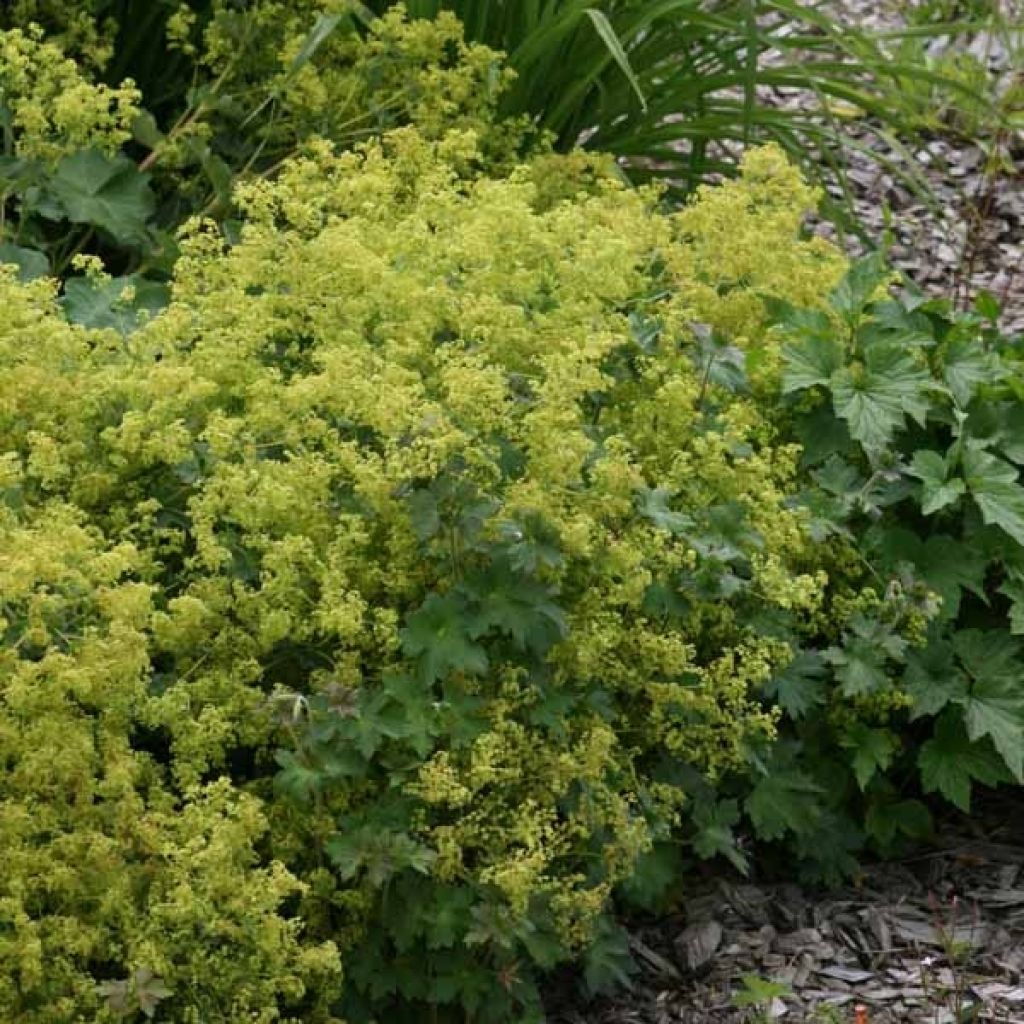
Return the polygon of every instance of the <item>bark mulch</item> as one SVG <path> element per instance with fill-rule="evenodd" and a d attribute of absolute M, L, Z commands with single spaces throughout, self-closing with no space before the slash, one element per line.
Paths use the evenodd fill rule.
<path fill-rule="evenodd" d="M 865 1006 L 870 1024 L 958 1024 L 957 1018 L 982 1024 L 1024 1023 L 1024 800 L 993 801 L 980 816 L 943 828 L 933 847 L 898 861 L 866 867 L 857 882 L 833 891 L 804 888 L 792 883 L 752 882 L 723 876 L 706 882 L 672 913 L 657 922 L 636 923 L 631 931 L 632 953 L 638 968 L 630 990 L 580 1007 L 578 991 L 569 985 L 557 986 L 550 999 L 552 1024 L 738 1024 L 755 1020 L 754 1011 L 783 1022 L 854 1023 L 856 1006 Z M 783 984 L 787 991 L 756 1011 L 735 1007 L 733 997 L 744 988 L 745 974 Z"/>

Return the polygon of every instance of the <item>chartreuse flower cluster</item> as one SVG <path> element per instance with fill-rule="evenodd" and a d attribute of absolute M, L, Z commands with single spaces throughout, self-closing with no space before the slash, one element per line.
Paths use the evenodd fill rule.
<path fill-rule="evenodd" d="M 107 153 L 115 153 L 131 135 L 131 122 L 137 114 L 141 96 L 129 80 L 115 88 L 91 82 L 57 45 L 45 39 L 36 25 L 24 30 L 17 28 L 0 32 L 0 108 L 4 111 L 5 154 L 24 160 L 41 160 L 52 164 L 62 157 L 91 147 Z"/>
<path fill-rule="evenodd" d="M 512 160 L 526 133 L 526 122 L 495 118 L 497 101 L 512 77 L 496 51 L 465 40 L 462 25 L 449 12 L 432 19 L 410 19 L 400 3 L 372 21 L 352 0 L 260 0 L 241 11 L 229 0 L 217 0 L 200 11 L 184 3 L 167 19 L 164 28 L 169 49 L 180 52 L 201 84 L 188 99 L 186 111 L 165 131 L 156 131 L 146 144 L 154 147 L 149 161 L 169 188 L 207 188 L 225 180 L 265 172 L 314 137 L 349 146 L 397 125 L 412 123 L 427 137 L 436 138 L 451 130 L 473 130 L 480 141 L 480 151 L 492 167 Z"/>
<path fill-rule="evenodd" d="M 480 158 L 474 133 L 456 130 L 435 141 L 407 128 L 346 155 L 321 146 L 236 195 L 245 226 L 232 248 L 211 223 L 195 221 L 183 240 L 170 307 L 129 335 L 68 325 L 58 317 L 50 284 L 0 281 L 6 313 L 0 332 L 2 692 L 4 874 L 0 880 L 0 1002 L 14 1021 L 108 1020 L 158 1003 L 160 1020 L 422 1020 L 424 1003 L 495 1022 L 538 1018 L 535 970 L 584 954 L 597 980 L 623 951 L 606 915 L 612 893 L 688 813 L 689 779 L 724 777 L 774 734 L 759 690 L 793 655 L 774 622 L 814 631 L 826 583 L 804 512 L 791 504 L 798 449 L 775 443 L 735 366 L 698 327 L 720 313 L 710 280 L 741 282 L 749 255 L 713 246 L 723 216 L 752 241 L 762 223 L 778 233 L 777 260 L 793 273 L 753 283 L 803 301 L 815 272 L 830 286 L 839 258 L 782 235 L 809 198 L 773 152 L 752 154 L 743 177 L 677 217 L 660 213 L 656 195 L 626 189 L 594 161 L 546 159 L 499 179 L 460 174 Z"/>
<path fill-rule="evenodd" d="M 453 129 L 474 128 L 482 138 L 507 132 L 512 127 L 493 118 L 498 96 L 512 76 L 497 52 L 478 43 L 466 43 L 461 23 L 448 11 L 433 19 L 409 19 L 403 4 L 396 4 L 381 17 L 365 23 L 365 9 L 349 0 L 261 0 L 241 17 L 230 2 L 216 0 L 205 24 L 197 27 L 195 17 L 173 20 L 168 28 L 181 34 L 183 46 L 196 35 L 200 62 L 230 90 L 243 84 L 264 86 L 279 104 L 283 130 L 301 136 L 311 131 L 332 138 L 393 125 L 406 118 L 431 138 Z M 312 57 L 310 50 L 319 24 L 323 38 Z M 353 30 L 358 25 L 367 27 L 365 34 Z M 193 26 L 188 36 L 183 32 L 186 24 Z"/>
<path fill-rule="evenodd" d="M 452 130 L 476 134 L 475 171 L 501 172 L 517 163 L 523 151 L 545 145 L 524 119 L 497 119 L 494 111 L 512 76 L 495 50 L 465 40 L 461 24 L 449 13 L 432 20 L 409 18 L 400 4 L 376 19 L 351 0 L 258 0 L 241 8 L 232 0 L 177 5 L 126 3 L 114 11 L 98 0 L 63 5 L 41 0 L 21 0 L 0 13 L 0 104 L 7 161 L 1 174 L 0 248 L 6 261 L 17 263 L 23 277 L 70 275 L 77 254 L 98 255 L 119 276 L 103 288 L 88 277 L 74 281 L 64 298 L 69 317 L 93 327 L 134 321 L 136 312 L 158 307 L 177 252 L 174 233 L 192 213 L 230 220 L 232 188 L 237 181 L 270 177 L 312 139 L 345 149 L 396 126 L 414 124 L 426 138 L 437 139 Z M 123 297 L 124 287 L 136 287 L 132 300 Z"/>
<path fill-rule="evenodd" d="M 0 12 L 0 29 L 18 28 L 25 29 L 32 25 L 40 26 L 46 31 L 49 38 L 65 52 L 94 69 L 101 68 L 109 62 L 112 56 L 117 26 L 113 19 L 100 16 L 105 0 L 10 0 Z"/>
<path fill-rule="evenodd" d="M 0 473 L 0 677 L 0 746 L 4 762 L 0 835 L 4 866 L 0 897 L 0 1006 L 7 1021 L 59 1022 L 115 1019 L 98 985 L 119 985 L 134 969 L 149 970 L 175 987 L 175 1021 L 282 1020 L 277 1003 L 315 991 L 324 999 L 340 976 L 337 950 L 331 942 L 305 939 L 300 923 L 280 911 L 284 902 L 299 897 L 307 886 L 278 863 L 260 860 L 269 822 L 258 798 L 240 793 L 226 777 L 197 779 L 182 789 L 169 785 L 159 734 L 148 726 L 153 688 L 159 677 L 155 640 L 156 609 L 166 601 L 154 574 L 158 555 L 131 540 L 128 531 L 107 532 L 65 489 L 103 471 L 89 460 L 87 419 L 119 415 L 100 379 L 124 380 L 123 356 L 101 339 L 65 325 L 56 314 L 50 285 L 19 286 L 5 273 L 2 286 L 7 316 L 0 345 L 12 385 L 4 387 Z M 26 419 L 24 388 L 49 392 Z M 74 381 L 96 389 L 73 395 Z M 124 990 L 125 1008 L 140 993 Z"/>

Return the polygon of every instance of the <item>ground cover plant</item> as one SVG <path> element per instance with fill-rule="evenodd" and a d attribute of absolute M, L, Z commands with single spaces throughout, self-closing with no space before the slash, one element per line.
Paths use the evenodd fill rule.
<path fill-rule="evenodd" d="M 135 22 L 136 6 L 98 1 L 71 6 L 24 2 L 6 12 L 1 73 L 6 183 L 0 336 L 0 795 L 0 1007 L 11 1021 L 512 1021 L 543 1020 L 538 983 L 553 967 L 574 962 L 590 992 L 627 979 L 631 961 L 617 911 L 666 906 L 696 861 L 723 858 L 739 871 L 767 870 L 775 857 L 825 880 L 856 872 L 857 859 L 928 837 L 932 798 L 969 809 L 972 787 L 1023 782 L 1024 485 L 1024 378 L 1020 343 L 1000 336 L 990 297 L 964 314 L 900 288 L 879 254 L 854 264 L 800 225 L 821 198 L 776 145 L 748 150 L 735 181 L 704 187 L 680 210 L 655 189 L 634 189 L 604 155 L 554 152 L 521 118 L 499 116 L 506 76 L 498 52 L 465 40 L 454 19 L 365 21 L 353 5 L 152 6 L 182 57 L 211 75 L 184 100 L 154 81 L 121 82 L 154 35 Z"/>
<path fill-rule="evenodd" d="M 169 309 L 129 336 L 60 324 L 48 283 L 6 281 L 13 316 L 5 340 L 6 529 L 8 803 L 17 813 L 4 838 L 21 871 L 11 887 L 10 948 L 19 966 L 4 997 L 17 1013 L 58 1020 L 52 1001 L 73 990 L 81 1000 L 115 948 L 123 963 L 158 976 L 171 1014 L 265 1012 L 294 998 L 308 1020 L 324 992 L 302 969 L 329 971 L 331 945 L 342 946 L 349 1017 L 364 1020 L 379 1003 L 459 1005 L 487 1020 L 538 1013 L 531 974 L 590 945 L 594 985 L 613 975 L 624 950 L 606 914 L 612 890 L 679 815 L 687 770 L 719 775 L 772 732 L 755 690 L 787 656 L 783 643 L 758 636 L 751 620 L 773 604 L 809 616 L 821 592 L 800 511 L 784 507 L 796 449 L 768 445 L 756 409 L 744 399 L 714 401 L 700 355 L 662 337 L 652 315 L 682 324 L 689 311 L 671 282 L 691 252 L 653 200 L 606 177 L 568 201 L 551 194 L 556 172 L 574 189 L 574 166 L 548 162 L 504 180 L 459 180 L 458 168 L 475 157 L 471 135 L 433 143 L 403 132 L 355 157 L 310 154 L 274 184 L 239 194 L 248 223 L 234 248 L 200 225 L 184 242 Z M 217 841 L 209 871 L 175 893 L 183 906 L 154 938 L 167 873 L 126 839 L 111 798 L 137 788 L 135 820 L 184 799 L 177 841 L 154 822 L 152 843 L 173 861 Z M 253 950 L 264 986 L 236 988 L 238 974 L 201 976 L 175 953 L 192 939 L 197 915 L 215 942 L 274 924 L 283 948 Z M 792 191 L 778 236 L 797 218 L 804 189 L 776 155 L 751 164 L 747 198 L 770 233 Z M 112 856 L 128 890 L 94 904 L 66 847 L 51 838 L 64 822 L 74 840 Z M 841 264 L 827 246 L 790 239 L 788 298 L 798 301 Z M 237 922 L 232 868 L 265 895 L 258 926 Z M 220 814 L 252 815 L 227 850 L 203 812 L 213 790 Z M 304 933 L 279 904 L 302 885 Z M 57 908 L 72 903 L 80 937 L 70 945 Z M 47 796 L 58 821 L 33 820 L 26 808 Z M 250 862 L 265 825 L 264 861 Z"/>

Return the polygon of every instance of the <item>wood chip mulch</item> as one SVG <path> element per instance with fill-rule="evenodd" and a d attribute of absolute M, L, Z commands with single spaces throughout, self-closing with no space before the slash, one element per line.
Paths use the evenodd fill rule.
<path fill-rule="evenodd" d="M 1024 1024 L 1024 801 L 1019 796 L 987 806 L 983 816 L 945 827 L 932 848 L 900 861 L 866 867 L 857 883 L 834 891 L 817 891 L 790 883 L 753 883 L 723 876 L 705 883 L 664 920 L 636 924 L 631 931 L 632 953 L 638 967 L 631 990 L 581 1006 L 575 986 L 557 985 L 550 999 L 552 1024 L 738 1024 L 755 1020 L 754 1012 L 732 1004 L 746 974 L 783 984 L 788 991 L 756 1011 L 785 1024 L 854 1024 L 856 1006 L 865 1006 L 868 1024 L 956 1024 L 969 1021 L 979 1024 Z"/>

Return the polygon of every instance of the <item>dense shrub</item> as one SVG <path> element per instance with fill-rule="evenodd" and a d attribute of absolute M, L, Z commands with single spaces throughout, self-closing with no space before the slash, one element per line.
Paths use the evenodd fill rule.
<path fill-rule="evenodd" d="M 778 616 L 813 635 L 826 580 L 805 512 L 789 504 L 799 450 L 778 443 L 715 337 L 693 334 L 694 319 L 754 323 L 741 295 L 753 284 L 801 302 L 835 283 L 843 262 L 825 246 L 791 236 L 810 194 L 773 150 L 750 156 L 744 180 L 676 218 L 585 162 L 585 188 L 566 199 L 579 162 L 548 159 L 501 180 L 458 177 L 477 157 L 470 134 L 433 143 L 408 130 L 347 157 L 318 148 L 270 183 L 239 191 L 246 228 L 231 249 L 211 226 L 198 223 L 184 241 L 169 308 L 135 332 L 90 331 L 60 322 L 48 283 L 5 280 L 0 433 L 4 441 L 4 844 L 18 852 L 4 878 L 6 1001 L 16 1020 L 61 1020 L 61 998 L 94 1007 L 100 980 L 114 1008 L 138 971 L 155 975 L 164 1020 L 250 1010 L 314 1020 L 329 998 L 336 942 L 346 967 L 346 1015 L 367 1020 L 374 1008 L 462 1003 L 481 1019 L 525 1019 L 537 1013 L 532 973 L 589 947 L 588 974 L 596 986 L 622 969 L 623 945 L 605 917 L 613 889 L 646 863 L 638 888 L 656 894 L 661 874 L 648 855 L 684 815 L 692 780 L 738 770 L 774 731 L 758 691 L 791 654 L 764 626 Z M 740 281 L 759 237 L 778 242 L 781 272 Z M 727 220 L 744 244 L 719 251 L 712 242 Z"/>

